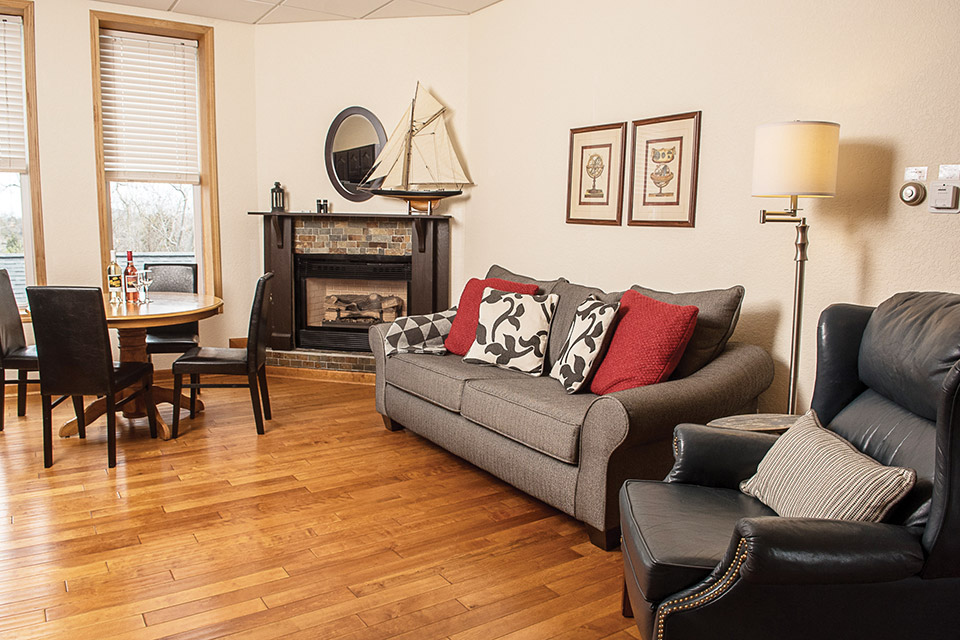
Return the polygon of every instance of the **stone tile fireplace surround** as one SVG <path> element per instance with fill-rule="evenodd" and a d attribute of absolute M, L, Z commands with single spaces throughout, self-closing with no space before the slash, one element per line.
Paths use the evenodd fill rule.
<path fill-rule="evenodd" d="M 306 304 L 303 278 L 304 264 L 327 263 L 342 264 L 347 278 L 336 282 L 322 280 L 324 296 L 346 293 L 356 286 L 356 293 L 370 292 L 402 299 L 403 315 L 431 312 L 449 307 L 449 217 L 394 214 L 362 214 L 348 213 L 323 215 L 291 212 L 250 212 L 264 217 L 264 269 L 275 273 L 268 314 L 268 365 L 317 370 L 332 377 L 374 373 L 375 369 L 372 356 L 361 337 L 367 331 L 365 327 L 358 328 L 346 346 L 328 348 L 326 336 L 318 344 L 315 329 L 321 315 L 316 301 Z M 385 268 L 396 271 L 396 264 L 407 263 L 407 295 L 403 296 L 403 283 L 394 275 L 371 282 L 352 272 L 357 264 L 375 264 L 387 263 Z M 311 281 L 310 288 L 315 293 L 320 285 Z M 309 314 L 310 326 L 306 326 L 308 306 L 314 307 Z"/>

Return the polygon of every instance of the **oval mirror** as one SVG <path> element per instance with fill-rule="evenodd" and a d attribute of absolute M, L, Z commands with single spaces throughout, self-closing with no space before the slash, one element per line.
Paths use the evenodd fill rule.
<path fill-rule="evenodd" d="M 351 201 L 362 202 L 372 197 L 371 192 L 358 190 L 359 184 L 372 167 L 378 154 L 386 141 L 386 134 L 378 118 L 370 111 L 362 107 L 352 106 L 339 113 L 330 126 L 325 142 L 325 159 L 328 176 L 339 194 Z"/>

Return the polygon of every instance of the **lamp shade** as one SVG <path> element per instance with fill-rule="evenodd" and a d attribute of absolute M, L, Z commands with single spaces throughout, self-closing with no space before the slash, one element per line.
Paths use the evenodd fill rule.
<path fill-rule="evenodd" d="M 823 197 L 835 195 L 840 125 L 836 123 L 811 121 L 793 121 L 760 125 L 756 128 L 753 173 L 752 196 L 779 196 Z"/>

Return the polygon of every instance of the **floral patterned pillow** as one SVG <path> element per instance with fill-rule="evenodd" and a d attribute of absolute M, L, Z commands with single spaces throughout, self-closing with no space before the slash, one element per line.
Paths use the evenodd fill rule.
<path fill-rule="evenodd" d="M 589 381 L 601 360 L 613 333 L 612 327 L 616 318 L 619 303 L 607 304 L 591 295 L 578 306 L 567 337 L 559 357 L 550 372 L 550 376 L 560 381 L 568 393 L 575 393 L 580 390 L 589 388 Z"/>
<path fill-rule="evenodd" d="M 476 338 L 463 359 L 467 363 L 497 366 L 536 376 L 543 375 L 545 353 L 551 324 L 559 297 L 554 294 L 534 295 L 511 293 L 485 287 L 481 300 Z"/>

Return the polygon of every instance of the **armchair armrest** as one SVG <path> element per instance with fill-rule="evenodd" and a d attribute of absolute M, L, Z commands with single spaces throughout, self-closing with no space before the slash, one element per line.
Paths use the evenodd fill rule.
<path fill-rule="evenodd" d="M 675 427 L 673 444 L 675 463 L 664 481 L 736 489 L 741 482 L 754 474 L 760 461 L 778 437 L 770 434 L 735 430 L 692 424 L 682 424 Z"/>
<path fill-rule="evenodd" d="M 774 517 L 744 518 L 738 522 L 734 538 L 735 544 L 746 543 L 746 557 L 741 566 L 742 580 L 764 584 L 841 584 L 887 582 L 918 575 L 924 565 L 924 555 L 917 532 L 902 526 L 878 523 Z"/>

